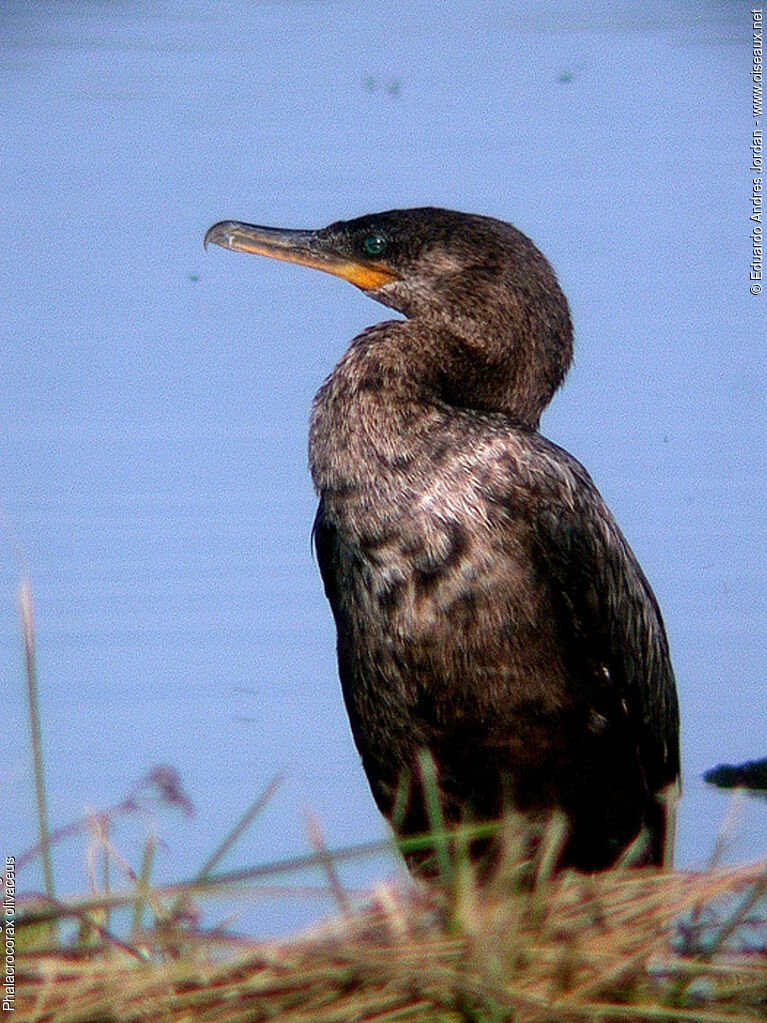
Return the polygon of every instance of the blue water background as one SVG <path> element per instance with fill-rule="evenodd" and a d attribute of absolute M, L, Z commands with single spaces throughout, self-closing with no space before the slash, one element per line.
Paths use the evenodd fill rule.
<path fill-rule="evenodd" d="M 175 765 L 198 811 L 193 821 L 169 812 L 143 816 L 116 829 L 113 840 L 135 867 L 148 832 L 161 835 L 158 878 L 188 877 L 274 773 L 286 769 L 286 783 L 225 865 L 242 866 L 307 851 L 306 810 L 312 809 L 332 846 L 384 836 L 351 739 L 336 677 L 333 627 L 308 542 L 315 501 L 306 467 L 307 414 L 313 393 L 353 335 L 388 313 L 339 280 L 287 265 L 201 248 L 204 230 L 221 217 L 306 228 L 392 206 L 436 204 L 507 218 L 531 235 L 555 265 L 571 302 L 578 337 L 575 367 L 543 420 L 543 431 L 586 463 L 633 546 L 662 604 L 671 642 L 683 713 L 684 792 L 676 861 L 684 867 L 705 864 L 728 799 L 705 788 L 699 775 L 714 763 L 767 755 L 765 578 L 767 407 L 764 383 L 764 301 L 749 294 L 750 16 L 740 3 L 444 3 L 262 2 L 61 2 L 5 3 L 0 12 L 0 665 L 3 697 L 0 854 L 18 852 L 35 839 L 34 807 L 16 598 L 21 551 L 33 584 L 51 817 L 58 824 L 116 801 L 156 762 Z M 757 858 L 767 851 L 767 806 L 751 800 L 729 836 L 729 861 Z M 261 933 L 282 930 L 329 908 L 279 899 L 257 904 L 242 925 Z M 80 891 L 88 884 L 85 845 L 74 840 L 55 853 L 60 891 Z M 392 859 L 342 868 L 345 882 L 362 886 L 399 870 Z M 41 887 L 37 864 L 19 878 L 22 887 Z"/>

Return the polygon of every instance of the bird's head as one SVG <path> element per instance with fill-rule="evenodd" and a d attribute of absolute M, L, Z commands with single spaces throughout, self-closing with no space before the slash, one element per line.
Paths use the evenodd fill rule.
<path fill-rule="evenodd" d="M 218 222 L 206 233 L 205 242 L 310 266 L 348 280 L 376 300 L 428 326 L 444 347 L 446 400 L 477 410 L 513 412 L 523 425 L 534 426 L 569 367 L 572 356 L 572 329 L 567 301 L 547 260 L 527 237 L 508 223 L 482 216 L 428 207 L 389 211 L 335 223 L 315 231 L 284 230 L 231 221 Z"/>

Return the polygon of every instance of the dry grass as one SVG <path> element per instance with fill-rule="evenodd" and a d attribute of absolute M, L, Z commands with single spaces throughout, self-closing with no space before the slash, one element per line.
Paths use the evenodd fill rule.
<path fill-rule="evenodd" d="M 62 1023 L 201 1023 L 279 1020 L 283 1023 L 340 1023 L 344 1021 L 516 1021 L 530 1023 L 639 1021 L 764 1022 L 767 1018 L 767 913 L 764 909 L 767 869 L 764 864 L 700 874 L 617 869 L 592 877 L 574 874 L 540 875 L 533 886 L 518 883 L 520 863 L 511 856 L 490 884 L 476 885 L 466 869 L 456 869 L 448 887 L 384 886 L 370 894 L 361 906 L 341 912 L 338 918 L 286 940 L 257 943 L 201 933 L 179 917 L 163 916 L 178 899 L 178 890 L 158 889 L 140 896 L 157 914 L 151 930 L 133 931 L 125 941 L 109 940 L 103 929 L 91 928 L 90 939 L 69 952 L 29 951 L 17 957 L 17 1020 Z M 87 923 L 105 919 L 98 900 L 80 899 L 48 916 L 75 915 Z M 25 913 L 32 934 L 44 927 L 33 908 Z M 332 855 L 324 850 L 315 863 L 330 872 Z M 138 894 L 105 898 L 100 904 L 128 902 Z M 24 926 L 16 930 L 23 945 Z"/>
<path fill-rule="evenodd" d="M 138 874 L 123 861 L 109 839 L 111 822 L 154 801 L 188 813 L 191 807 L 174 770 L 155 767 L 120 802 L 100 813 L 52 831 L 48 827 L 30 595 L 23 584 L 21 593 L 40 841 L 15 859 L 16 872 L 40 856 L 46 884 L 46 897 L 18 897 L 15 925 L 15 1021 L 42 1023 L 322 1023 L 433 1021 L 441 1023 L 550 1023 L 674 1021 L 725 1023 L 767 1022 L 767 864 L 697 874 L 638 870 L 620 866 L 596 876 L 554 872 L 564 827 L 553 819 L 545 830 L 534 863 L 524 860 L 530 837 L 521 820 L 503 822 L 500 865 L 479 885 L 466 858 L 468 835 L 444 832 L 435 775 L 432 779 L 432 836 L 408 844 L 433 849 L 441 883 L 382 886 L 355 906 L 336 875 L 337 862 L 381 850 L 380 843 L 332 853 L 325 848 L 316 822 L 310 822 L 311 855 L 226 875 L 213 872 L 273 793 L 278 780 L 266 788 L 206 861 L 191 884 L 161 887 L 150 885 L 154 845 L 149 840 Z M 246 884 L 261 890 L 307 868 L 320 869 L 339 907 L 339 918 L 283 941 L 256 942 L 201 930 L 191 901 L 241 891 Z M 112 867 L 126 880 L 126 890 L 57 901 L 50 859 L 51 845 L 86 830 L 102 854 L 104 889 Z"/>

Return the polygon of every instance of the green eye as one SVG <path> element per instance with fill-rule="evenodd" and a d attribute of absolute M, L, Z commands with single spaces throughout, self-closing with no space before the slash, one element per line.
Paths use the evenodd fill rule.
<path fill-rule="evenodd" d="M 379 256 L 386 250 L 386 239 L 380 234 L 374 234 L 365 238 L 362 243 L 362 247 L 366 254 L 370 256 Z"/>

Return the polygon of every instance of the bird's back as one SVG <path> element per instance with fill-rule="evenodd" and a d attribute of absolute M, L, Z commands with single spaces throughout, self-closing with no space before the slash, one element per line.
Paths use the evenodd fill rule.
<path fill-rule="evenodd" d="M 354 736 L 378 805 L 390 817 L 401 779 L 414 771 L 420 749 L 429 749 L 437 765 L 445 812 L 449 821 L 495 818 L 507 804 L 529 813 L 564 808 L 573 827 L 566 859 L 587 870 L 609 864 L 645 824 L 653 837 L 650 859 L 658 860 L 663 842 L 662 810 L 655 800 L 659 790 L 677 775 L 678 760 L 672 673 L 662 622 L 649 586 L 607 508 L 579 462 L 534 432 L 517 429 L 502 415 L 480 415 L 435 407 L 421 411 L 418 444 L 410 440 L 406 458 L 382 460 L 374 442 L 368 446 L 365 467 L 356 458 L 347 485 L 324 490 L 315 526 L 316 552 L 337 626 L 340 676 Z M 427 830 L 423 801 L 414 790 L 402 829 L 408 832 Z M 657 688 L 663 707 L 645 695 L 648 686 Z"/>

